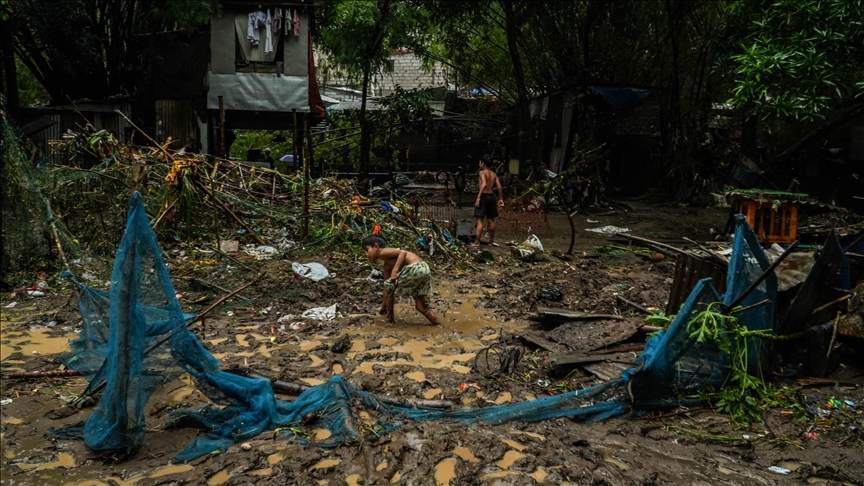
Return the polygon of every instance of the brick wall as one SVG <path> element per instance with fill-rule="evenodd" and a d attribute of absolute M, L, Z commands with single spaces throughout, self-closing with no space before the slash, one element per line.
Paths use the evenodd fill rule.
<path fill-rule="evenodd" d="M 391 54 L 389 58 L 392 64 L 393 69 L 380 74 L 373 79 L 370 95 L 385 96 L 394 92 L 397 84 L 404 89 L 446 87 L 453 90 L 451 77 L 442 64 L 436 63 L 433 69 L 428 72 L 423 69 L 421 58 L 409 50 L 397 53 Z M 319 81 L 331 86 L 346 84 L 345 80 L 332 76 L 325 80 L 319 79 Z M 316 53 L 316 63 L 327 62 L 320 53 Z"/>

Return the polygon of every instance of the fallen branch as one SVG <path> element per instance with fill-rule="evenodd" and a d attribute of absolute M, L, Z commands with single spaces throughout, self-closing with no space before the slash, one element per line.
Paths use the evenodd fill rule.
<path fill-rule="evenodd" d="M 619 295 L 615 295 L 616 299 L 622 302 L 647 315 L 649 315 L 652 313 L 648 309 L 637 304 L 624 298 Z"/>
<path fill-rule="evenodd" d="M 817 308 L 812 311 L 811 315 L 814 315 L 824 310 L 829 308 L 834 305 L 842 302 L 851 298 L 851 295 L 845 295 L 845 296 L 823 305 Z"/>
<path fill-rule="evenodd" d="M 249 234 L 253 236 L 260 245 L 266 245 L 266 242 L 256 233 L 240 218 L 232 211 L 221 201 L 215 196 L 215 192 L 210 188 L 209 188 L 211 199 L 217 204 L 226 212 L 236 220 Z M 201 184 L 196 182 L 203 190 L 207 191 L 208 189 Z"/>
<path fill-rule="evenodd" d="M 632 235 L 625 233 L 617 233 L 616 236 L 626 238 L 629 240 L 634 240 L 654 247 L 654 249 L 666 254 L 675 255 L 686 252 L 685 250 L 663 243 Z"/>
<path fill-rule="evenodd" d="M 589 355 L 600 355 L 613 353 L 632 352 L 639 351 L 643 351 L 645 347 L 645 343 L 637 343 L 633 344 L 627 344 L 611 348 L 599 350 L 590 351 L 585 354 Z"/>

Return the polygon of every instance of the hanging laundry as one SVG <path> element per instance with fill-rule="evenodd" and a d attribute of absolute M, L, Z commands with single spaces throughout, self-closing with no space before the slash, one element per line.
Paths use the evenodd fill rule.
<path fill-rule="evenodd" d="M 273 34 L 278 35 L 280 31 L 282 23 L 283 13 L 281 8 L 274 9 L 273 22 Z"/>
<path fill-rule="evenodd" d="M 295 38 L 300 36 L 300 22 L 298 14 L 297 9 L 294 10 L 293 21 L 293 28 Z"/>
<path fill-rule="evenodd" d="M 265 44 L 264 51 L 265 55 L 272 53 L 274 51 L 272 39 L 272 19 L 270 9 L 268 9 L 266 14 L 265 31 Z"/>
<path fill-rule="evenodd" d="M 260 41 L 260 28 L 263 27 L 267 20 L 266 14 L 261 11 L 250 12 L 247 28 L 247 37 L 252 45 L 259 45 Z"/>

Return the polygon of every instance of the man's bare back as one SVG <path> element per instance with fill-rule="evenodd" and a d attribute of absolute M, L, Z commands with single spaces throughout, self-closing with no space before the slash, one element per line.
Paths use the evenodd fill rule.
<path fill-rule="evenodd" d="M 499 216 L 498 207 L 504 207 L 501 183 L 496 173 L 489 168 L 491 161 L 491 156 L 487 155 L 483 155 L 480 159 L 479 164 L 480 169 L 479 174 L 479 189 L 475 205 L 475 210 L 474 215 L 477 220 L 475 242 L 471 245 L 479 245 L 483 230 L 484 223 L 488 221 L 489 243 L 494 245 L 495 225 L 495 219 Z M 497 187 L 498 192 L 497 199 L 493 191 Z"/>

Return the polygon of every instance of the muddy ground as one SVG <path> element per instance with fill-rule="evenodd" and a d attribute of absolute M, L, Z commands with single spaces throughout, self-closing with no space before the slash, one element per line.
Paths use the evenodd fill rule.
<path fill-rule="evenodd" d="M 800 387 L 790 377 L 774 383 L 799 388 L 826 415 L 801 422 L 784 409 L 765 410 L 765 424 L 743 430 L 709 408 L 667 410 L 654 416 L 622 417 L 588 425 L 564 419 L 490 426 L 408 422 L 385 440 L 332 449 L 304 448 L 270 432 L 248 441 L 249 451 L 237 444 L 224 454 L 207 456 L 187 464 L 173 464 L 170 459 L 199 433 L 197 429 L 161 430 L 170 409 L 198 408 L 210 402 L 185 376 L 157 390 L 148 403 L 148 432 L 144 445 L 133 458 L 120 463 L 77 442 L 46 439 L 47 428 L 78 422 L 89 416 L 90 408 L 64 417 L 65 403 L 86 387 L 81 377 L 23 380 L 6 378 L 9 372 L 58 369 L 52 360 L 81 329 L 71 287 L 52 280 L 46 296 L 30 297 L 20 291 L 2 295 L 2 474 L 3 485 L 252 484 L 340 485 L 345 484 L 463 485 L 484 484 L 543 485 L 778 484 L 818 483 L 864 484 L 864 416 L 859 408 L 830 409 L 826 404 L 832 397 L 862 406 L 864 399 L 861 370 L 843 364 L 833 376 L 858 386 Z M 268 376 L 306 385 L 318 385 L 337 373 L 362 388 L 386 396 L 448 400 L 463 408 L 522 402 L 603 382 L 585 369 L 556 370 L 545 361 L 548 351 L 530 348 L 510 377 L 484 378 L 470 368 L 477 352 L 501 338 L 531 330 L 572 349 L 589 350 L 601 347 L 604 321 L 590 321 L 553 331 L 528 319 L 539 305 L 595 313 L 633 315 L 614 301 L 616 293 L 642 305 L 665 308 L 675 262 L 626 252 L 614 256 L 595 252 L 609 240 L 583 229 L 612 223 L 649 238 L 679 240 L 685 236 L 704 242 L 711 238 L 709 228 L 723 228 L 728 210 L 628 202 L 636 211 L 600 216 L 577 216 L 577 254 L 590 252 L 597 257 L 532 263 L 515 262 L 504 242 L 520 235 L 499 235 L 500 247 L 483 247 L 495 253 L 496 261 L 477 270 L 436 267 L 434 306 L 444 325 L 433 328 L 403 298 L 397 305 L 395 325 L 373 314 L 380 304 L 381 281 L 368 278 L 374 266 L 358 256 L 321 254 L 296 259 L 324 262 L 335 276 L 317 283 L 293 275 L 290 260 L 228 262 L 225 266 L 168 249 L 176 286 L 188 311 L 199 312 L 224 292 L 188 278 L 192 276 L 231 290 L 263 269 L 268 276 L 208 317 L 194 332 L 222 362 L 222 368 L 247 367 Z M 330 323 L 282 316 L 336 303 L 341 314 Z M 545 239 L 547 250 L 567 248 L 570 229 L 561 215 L 551 217 L 553 236 Z M 329 346 L 346 334 L 352 342 L 346 353 L 334 353 Z M 628 342 L 645 342 L 645 333 L 636 333 Z"/>

